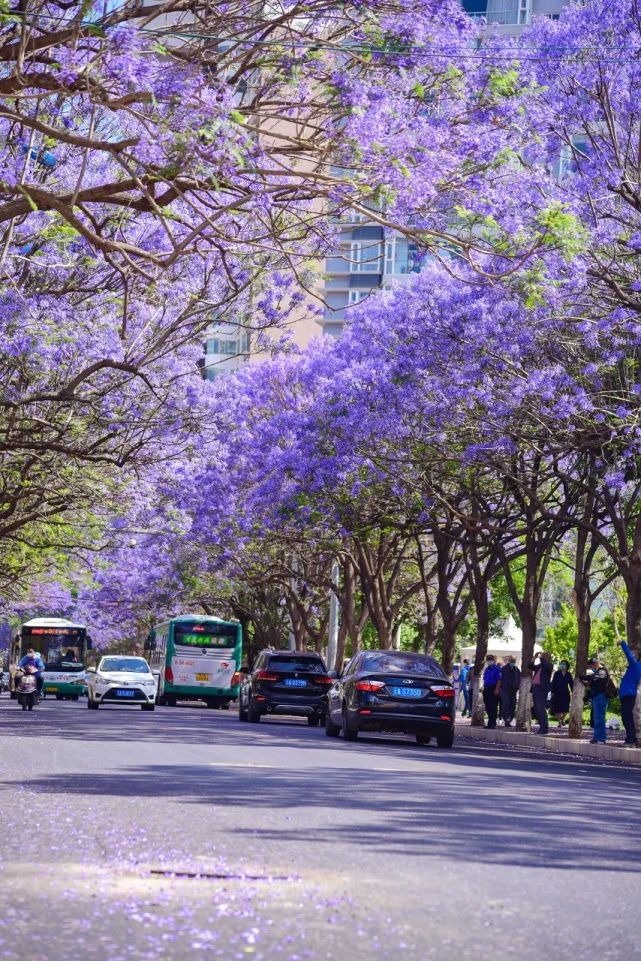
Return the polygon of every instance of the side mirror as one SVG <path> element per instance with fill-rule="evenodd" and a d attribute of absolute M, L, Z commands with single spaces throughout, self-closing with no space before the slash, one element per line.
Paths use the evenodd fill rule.
<path fill-rule="evenodd" d="M 96 668 L 94 667 L 89 667 L 86 669 L 86 673 L 89 674 L 95 674 L 96 672 Z"/>

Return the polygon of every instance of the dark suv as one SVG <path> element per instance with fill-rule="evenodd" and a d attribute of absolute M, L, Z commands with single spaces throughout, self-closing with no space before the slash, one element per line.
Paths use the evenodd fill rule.
<path fill-rule="evenodd" d="M 324 721 L 327 699 L 327 692 L 332 683 L 322 659 L 318 654 L 287 651 L 264 650 L 260 653 L 254 663 L 252 672 L 245 677 L 241 684 L 238 703 L 240 720 L 258 723 L 263 714 L 283 714 L 307 716 L 309 726 L 316 726 Z"/>

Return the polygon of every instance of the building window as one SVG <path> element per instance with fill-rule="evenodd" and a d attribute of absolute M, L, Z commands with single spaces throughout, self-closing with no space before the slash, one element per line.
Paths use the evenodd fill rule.
<path fill-rule="evenodd" d="M 572 138 L 572 145 L 564 145 L 561 149 L 555 172 L 558 180 L 562 181 L 577 171 L 577 164 L 581 159 L 589 157 L 589 145 L 587 141 L 584 137 L 577 136 Z"/>
<path fill-rule="evenodd" d="M 380 273 L 381 269 L 380 258 L 380 245 L 375 243 L 352 242 L 349 249 L 350 269 L 350 273 Z"/>
<path fill-rule="evenodd" d="M 349 296 L 348 301 L 349 305 L 353 305 L 359 303 L 371 294 L 371 290 L 349 290 Z"/>
<path fill-rule="evenodd" d="M 419 267 L 418 260 L 418 249 L 416 243 L 398 235 L 393 235 L 385 242 L 385 275 L 403 275 L 418 271 Z"/>

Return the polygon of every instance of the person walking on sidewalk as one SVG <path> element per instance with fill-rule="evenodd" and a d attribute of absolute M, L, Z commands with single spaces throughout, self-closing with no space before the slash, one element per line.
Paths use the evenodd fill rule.
<path fill-rule="evenodd" d="M 505 658 L 504 663 L 501 669 L 501 682 L 500 695 L 501 713 L 505 727 L 510 727 L 516 713 L 516 706 L 517 694 L 519 689 L 521 676 L 520 670 L 516 664 L 516 659 L 510 655 Z"/>
<path fill-rule="evenodd" d="M 486 658 L 486 666 L 483 675 L 483 698 L 488 718 L 487 728 L 492 729 L 496 728 L 500 692 L 501 688 L 501 671 L 495 660 L 494 655 L 488 654 Z"/>
<path fill-rule="evenodd" d="M 590 743 L 606 744 L 606 719 L 608 700 L 608 695 L 607 691 L 611 684 L 609 672 L 596 655 L 588 658 L 588 670 L 580 679 L 589 687 L 593 716 L 593 737 Z"/>
<path fill-rule="evenodd" d="M 459 676 L 460 690 L 463 700 L 463 705 L 462 716 L 471 715 L 471 706 L 470 691 L 468 683 L 468 676 L 471 670 L 468 658 L 464 659 L 461 667 Z"/>
<path fill-rule="evenodd" d="M 533 701 L 533 714 L 539 725 L 538 733 L 544 736 L 548 734 L 549 726 L 547 708 L 547 701 L 550 688 L 553 669 L 552 657 L 550 653 L 545 651 L 536 655 L 530 665 L 530 669 L 533 673 L 531 692 Z"/>
<path fill-rule="evenodd" d="M 641 681 L 641 662 L 632 653 L 630 648 L 626 642 L 621 639 L 620 644 L 628 662 L 628 666 L 621 680 L 619 691 L 621 707 L 621 717 L 626 732 L 625 745 L 635 747 L 637 743 L 637 734 L 635 725 L 634 714 L 638 686 Z"/>
<path fill-rule="evenodd" d="M 550 712 L 557 718 L 559 729 L 563 726 L 566 717 L 570 710 L 571 694 L 573 686 L 573 677 L 569 670 L 569 663 L 563 659 L 560 663 L 559 669 L 553 675 L 551 689 L 552 695 Z"/>

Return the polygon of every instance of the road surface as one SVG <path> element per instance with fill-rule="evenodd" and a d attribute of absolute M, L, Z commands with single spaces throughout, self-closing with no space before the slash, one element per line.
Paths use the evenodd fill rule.
<path fill-rule="evenodd" d="M 633 768 L 462 742 L 449 752 L 392 737 L 362 736 L 354 745 L 336 741 L 297 719 L 265 719 L 258 725 L 240 724 L 234 711 L 212 711 L 196 706 L 158 709 L 153 714 L 118 706 L 88 712 L 85 703 L 47 701 L 31 714 L 24 714 L 5 694 L 0 700 L 0 795 L 4 828 L 0 862 L 0 961 L 117 961 L 235 959 L 254 961 L 370 961 L 374 959 L 501 959 L 573 961 L 641 959 L 638 901 L 641 866 L 641 774 Z"/>

